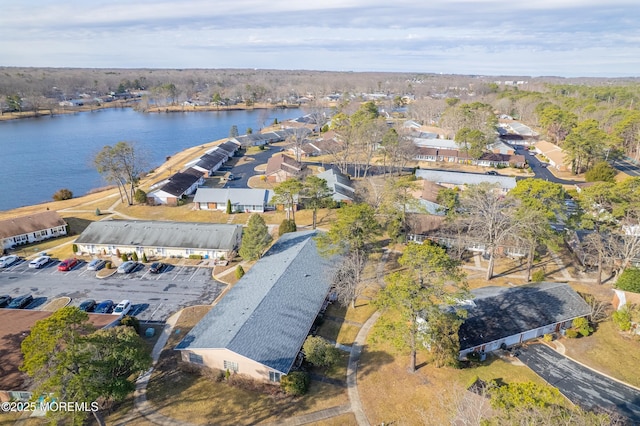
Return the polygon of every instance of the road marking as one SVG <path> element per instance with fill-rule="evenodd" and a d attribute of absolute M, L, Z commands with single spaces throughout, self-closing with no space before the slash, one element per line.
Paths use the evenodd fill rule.
<path fill-rule="evenodd" d="M 149 270 L 146 270 L 144 274 L 140 277 L 140 281 L 141 280 L 146 277 L 146 276 L 149 272 Z"/>
<path fill-rule="evenodd" d="M 158 307 L 152 312 L 149 318 L 150 319 L 152 319 L 155 313 L 159 310 L 162 305 L 162 303 L 159 303 Z"/>
<path fill-rule="evenodd" d="M 196 268 L 194 272 L 190 277 L 188 280 L 189 281 L 191 281 L 194 277 L 199 271 L 199 268 Z"/>

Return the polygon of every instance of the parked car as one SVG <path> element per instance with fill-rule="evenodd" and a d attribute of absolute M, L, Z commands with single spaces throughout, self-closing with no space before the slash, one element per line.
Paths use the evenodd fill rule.
<path fill-rule="evenodd" d="M 89 263 L 86 270 L 97 271 L 101 269 L 105 266 L 106 262 L 104 260 L 98 259 L 94 259 L 89 262 Z"/>
<path fill-rule="evenodd" d="M 33 301 L 33 298 L 31 294 L 27 294 L 20 296 L 13 299 L 7 306 L 7 308 L 16 309 L 23 309 Z"/>
<path fill-rule="evenodd" d="M 11 302 L 12 298 L 8 295 L 4 295 L 0 296 L 0 308 L 4 308 L 5 307 Z"/>
<path fill-rule="evenodd" d="M 81 310 L 87 312 L 91 312 L 96 306 L 96 301 L 92 299 L 87 299 L 80 303 L 79 308 Z"/>
<path fill-rule="evenodd" d="M 129 300 L 122 300 L 114 309 L 112 314 L 115 315 L 125 316 L 131 309 L 131 304 Z"/>
<path fill-rule="evenodd" d="M 150 268 L 150 272 L 155 274 L 162 273 L 168 266 L 167 264 L 160 262 L 155 262 L 151 264 Z"/>
<path fill-rule="evenodd" d="M 5 268 L 11 266 L 11 265 L 19 260 L 18 256 L 14 255 L 6 255 L 8 256 L 4 256 L 0 257 L 0 268 Z"/>
<path fill-rule="evenodd" d="M 49 256 L 43 255 L 36 258 L 29 263 L 29 268 L 34 268 L 38 269 L 49 263 L 51 259 Z"/>
<path fill-rule="evenodd" d="M 119 266 L 117 270 L 117 273 L 129 273 L 133 271 L 138 265 L 138 263 L 134 261 L 126 261 Z"/>
<path fill-rule="evenodd" d="M 488 171 L 484 174 L 489 175 L 499 175 L 499 173 L 495 171 Z"/>
<path fill-rule="evenodd" d="M 68 271 L 70 270 L 78 264 L 78 259 L 76 258 L 68 258 L 70 259 L 66 259 L 59 264 L 58 266 L 58 270 L 61 271 Z"/>
<path fill-rule="evenodd" d="M 101 313 L 108 314 L 112 312 L 114 305 L 113 301 L 111 300 L 106 300 L 101 302 L 95 307 L 94 312 L 97 313 Z"/>

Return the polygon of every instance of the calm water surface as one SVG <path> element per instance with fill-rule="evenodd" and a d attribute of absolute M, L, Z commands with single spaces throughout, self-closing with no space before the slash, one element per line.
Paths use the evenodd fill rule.
<path fill-rule="evenodd" d="M 149 170 L 165 162 L 165 158 L 190 147 L 227 137 L 232 125 L 236 125 L 241 135 L 250 127 L 255 131 L 272 123 L 274 119 L 283 120 L 297 117 L 304 114 L 300 109 L 274 110 L 191 112 L 162 114 L 147 114 L 137 112 L 129 108 L 119 110 L 114 108 L 82 113 L 0 122 L 0 211 L 49 201 L 58 189 L 69 188 L 75 196 L 83 195 L 92 189 L 106 185 L 92 165 L 92 158 L 106 145 L 112 145 L 120 141 L 132 142 L 149 154 Z"/>

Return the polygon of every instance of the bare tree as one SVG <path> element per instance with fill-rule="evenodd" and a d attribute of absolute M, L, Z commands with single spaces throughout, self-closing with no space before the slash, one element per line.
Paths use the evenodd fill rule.
<path fill-rule="evenodd" d="M 125 194 L 128 205 L 133 205 L 135 188 L 145 165 L 145 156 L 130 143 L 121 141 L 113 146 L 106 146 L 98 153 L 94 159 L 94 164 L 98 172 L 104 177 L 106 181 L 117 185 L 120 192 L 121 200 L 124 201 L 121 195 Z"/>
<path fill-rule="evenodd" d="M 366 261 L 367 256 L 365 252 L 361 250 L 353 250 L 343 257 L 340 264 L 336 268 L 332 277 L 332 285 L 338 301 L 341 305 L 346 306 L 350 304 L 352 308 L 355 308 L 355 303 L 358 297 L 360 297 L 367 287 L 362 281 L 362 274 Z"/>
<path fill-rule="evenodd" d="M 306 141 L 307 136 L 312 132 L 304 127 L 300 127 L 293 130 L 287 138 L 287 142 L 293 146 L 295 151 L 296 161 L 301 162 L 303 152 L 302 148 Z"/>
<path fill-rule="evenodd" d="M 485 246 L 485 251 L 489 256 L 489 264 L 487 270 L 486 279 L 490 280 L 493 276 L 495 259 L 498 254 L 498 249 L 510 241 L 514 235 L 518 235 L 520 225 L 519 221 L 514 220 L 514 211 L 517 206 L 516 200 L 498 193 L 497 186 L 486 183 L 471 185 L 461 194 L 461 205 L 464 212 L 460 219 L 466 225 L 469 235 Z"/>

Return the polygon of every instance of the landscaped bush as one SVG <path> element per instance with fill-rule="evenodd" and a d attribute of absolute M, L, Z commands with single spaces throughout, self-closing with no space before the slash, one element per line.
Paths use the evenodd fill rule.
<path fill-rule="evenodd" d="M 308 390 L 310 380 L 308 374 L 304 372 L 296 371 L 281 377 L 281 387 L 284 391 L 286 393 L 290 395 L 297 396 L 304 395 Z"/>
<path fill-rule="evenodd" d="M 105 264 L 105 268 L 108 269 L 112 269 L 112 265 L 113 266 L 111 261 L 107 261 Z"/>
<path fill-rule="evenodd" d="M 147 263 L 148 261 L 146 254 L 146 253 L 143 252 L 142 257 L 142 261 L 143 263 Z"/>
<path fill-rule="evenodd" d="M 573 329 L 574 329 L 581 335 L 585 337 L 589 335 L 593 332 L 593 328 L 590 326 L 589 321 L 585 318 L 576 318 L 573 322 Z"/>
<path fill-rule="evenodd" d="M 128 260 L 128 255 L 125 253 L 124 252 L 121 256 L 121 260 L 124 262 L 128 261 L 129 259 Z"/>
<path fill-rule="evenodd" d="M 137 262 L 139 260 L 138 256 L 136 252 L 133 252 L 132 256 L 132 260 Z"/>
<path fill-rule="evenodd" d="M 578 332 L 574 329 L 567 329 L 565 335 L 568 338 L 577 338 L 578 336 Z"/>
<path fill-rule="evenodd" d="M 552 342 L 553 340 L 553 335 L 551 334 L 546 334 L 543 336 L 543 340 L 546 342 Z"/>
<path fill-rule="evenodd" d="M 120 324 L 124 326 L 128 326 L 133 327 L 136 332 L 136 333 L 140 334 L 140 325 L 139 321 L 136 317 L 128 315 L 126 315 L 120 320 Z"/>
<path fill-rule="evenodd" d="M 627 304 L 620 309 L 612 313 L 612 319 L 615 325 L 622 331 L 630 331 L 632 323 L 631 321 L 632 319 L 631 310 Z"/>
<path fill-rule="evenodd" d="M 284 219 L 279 226 L 278 235 L 281 236 L 286 233 L 295 232 L 296 232 L 297 228 L 295 221 L 290 219 Z"/>
<path fill-rule="evenodd" d="M 146 204 L 147 200 L 147 196 L 146 192 L 141 189 L 138 188 L 135 192 L 134 195 L 134 199 L 137 203 L 142 204 Z"/>
<path fill-rule="evenodd" d="M 200 260 L 202 259 L 202 255 L 196 254 L 191 254 L 190 256 L 189 254 L 189 259 L 193 259 Z"/>
<path fill-rule="evenodd" d="M 75 243 L 73 244 L 72 245 L 72 249 L 73 253 L 77 253 L 78 251 L 78 247 Z"/>
<path fill-rule="evenodd" d="M 235 270 L 235 277 L 238 279 L 242 278 L 245 274 L 245 272 L 242 266 L 240 265 L 238 265 Z"/>
<path fill-rule="evenodd" d="M 538 269 L 534 271 L 531 276 L 531 280 L 534 282 L 540 282 L 544 281 L 545 277 L 545 273 L 544 270 L 540 269 Z"/>
<path fill-rule="evenodd" d="M 640 293 L 640 269 L 633 267 L 625 269 L 618 279 L 615 286 L 619 289 L 631 292 Z"/>
<path fill-rule="evenodd" d="M 116 257 L 121 258 L 121 253 L 118 248 L 117 250 L 116 248 L 115 253 Z"/>
<path fill-rule="evenodd" d="M 95 213 L 96 216 L 100 216 L 101 214 L 101 212 L 99 208 L 96 208 Z"/>

